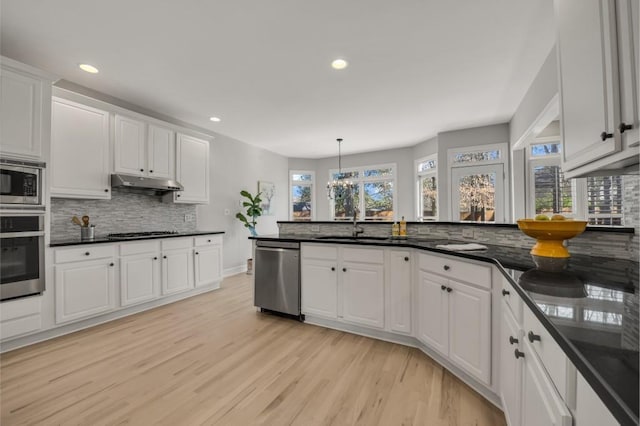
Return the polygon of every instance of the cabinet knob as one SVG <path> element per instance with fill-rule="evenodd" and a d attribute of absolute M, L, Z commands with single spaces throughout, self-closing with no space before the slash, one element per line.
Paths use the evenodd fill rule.
<path fill-rule="evenodd" d="M 446 271 L 450 270 L 450 266 L 446 265 L 445 266 L 444 264 L 443 269 Z"/>
<path fill-rule="evenodd" d="M 519 341 L 519 340 L 511 336 L 509 336 L 509 343 L 512 345 L 520 342 Z"/>
<path fill-rule="evenodd" d="M 605 131 L 604 131 L 600 134 L 600 138 L 604 141 L 609 138 L 612 138 L 613 136 L 613 134 L 612 133 L 608 133 Z"/>
<path fill-rule="evenodd" d="M 446 291 L 449 293 L 452 292 L 452 288 L 451 287 L 447 287 Z"/>
<path fill-rule="evenodd" d="M 180 194 L 176 194 L 177 197 L 180 197 L 182 195 Z"/>
<path fill-rule="evenodd" d="M 109 192 L 109 189 L 104 189 L 104 192 Z"/>
<path fill-rule="evenodd" d="M 199 255 L 199 252 L 195 252 L 195 255 Z"/>
<path fill-rule="evenodd" d="M 447 287 L 443 285 L 441 285 L 441 290 L 443 291 L 447 289 Z"/>
<path fill-rule="evenodd" d="M 633 128 L 633 125 L 622 122 L 618 127 L 618 129 L 621 134 L 625 132 L 627 130 L 629 130 Z"/>
<path fill-rule="evenodd" d="M 209 239 L 209 240 L 206 241 L 210 243 L 211 241 L 213 241 Z"/>
<path fill-rule="evenodd" d="M 331 271 L 335 271 L 337 269 L 335 267 L 331 267 Z"/>
<path fill-rule="evenodd" d="M 141 168 L 140 171 L 143 172 L 145 170 Z"/>
<path fill-rule="evenodd" d="M 167 256 L 163 256 L 163 259 L 167 259 Z"/>
<path fill-rule="evenodd" d="M 153 260 L 157 260 L 158 258 L 157 257 L 153 257 Z"/>
<path fill-rule="evenodd" d="M 409 257 L 404 257 L 404 261 L 408 261 L 407 262 L 409 261 Z"/>
<path fill-rule="evenodd" d="M 149 173 L 153 173 L 153 170 L 149 170 Z"/>
<path fill-rule="evenodd" d="M 88 251 L 84 253 L 87 257 L 88 256 L 90 255 L 90 251 L 89 253 Z"/>
<path fill-rule="evenodd" d="M 540 335 L 537 335 L 535 334 L 531 331 L 529 331 L 528 336 L 529 341 L 532 343 L 535 341 L 541 341 L 541 339 Z"/>
<path fill-rule="evenodd" d="M 345 272 L 348 270 L 346 268 L 342 268 L 342 271 Z"/>
<path fill-rule="evenodd" d="M 510 292 L 507 290 L 503 289 L 502 291 L 502 295 L 505 296 L 510 295 Z"/>
<path fill-rule="evenodd" d="M 112 263 L 109 264 L 110 267 L 113 267 L 114 265 L 113 261 Z"/>
<path fill-rule="evenodd" d="M 516 359 L 520 358 L 524 358 L 525 356 L 525 354 L 517 349 L 515 349 L 514 354 Z"/>

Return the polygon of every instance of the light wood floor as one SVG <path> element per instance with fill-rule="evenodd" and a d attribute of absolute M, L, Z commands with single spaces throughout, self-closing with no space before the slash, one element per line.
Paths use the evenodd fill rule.
<path fill-rule="evenodd" d="M 224 280 L 222 289 L 2 355 L 0 368 L 1 424 L 90 425 L 115 424 L 148 425 L 155 424 L 178 425 L 326 425 L 478 425 L 497 426 L 505 424 L 503 413 L 418 350 L 258 313 L 252 306 L 251 277 L 241 274 Z"/>

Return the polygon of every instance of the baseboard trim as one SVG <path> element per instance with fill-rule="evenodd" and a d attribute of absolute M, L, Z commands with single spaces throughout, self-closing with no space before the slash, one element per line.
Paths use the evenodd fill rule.
<path fill-rule="evenodd" d="M 241 273 L 246 273 L 247 271 L 247 265 L 245 264 L 243 265 L 239 265 L 230 268 L 224 269 L 223 273 L 223 277 L 227 277 Z"/>

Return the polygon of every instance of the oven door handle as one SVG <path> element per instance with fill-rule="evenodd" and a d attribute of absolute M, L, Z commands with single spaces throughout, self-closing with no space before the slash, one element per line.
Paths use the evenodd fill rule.
<path fill-rule="evenodd" d="M 22 232 L 2 233 L 0 234 L 0 238 L 4 239 L 6 238 L 10 238 L 31 237 L 39 237 L 44 236 L 44 232 L 42 231 L 34 231 L 32 232 Z"/>

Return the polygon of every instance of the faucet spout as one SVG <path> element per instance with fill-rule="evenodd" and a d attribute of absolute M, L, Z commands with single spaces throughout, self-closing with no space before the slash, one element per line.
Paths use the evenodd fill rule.
<path fill-rule="evenodd" d="M 364 233 L 364 229 L 357 224 L 357 217 L 358 209 L 354 207 L 353 226 L 352 233 L 352 237 L 357 238 L 360 234 Z"/>

